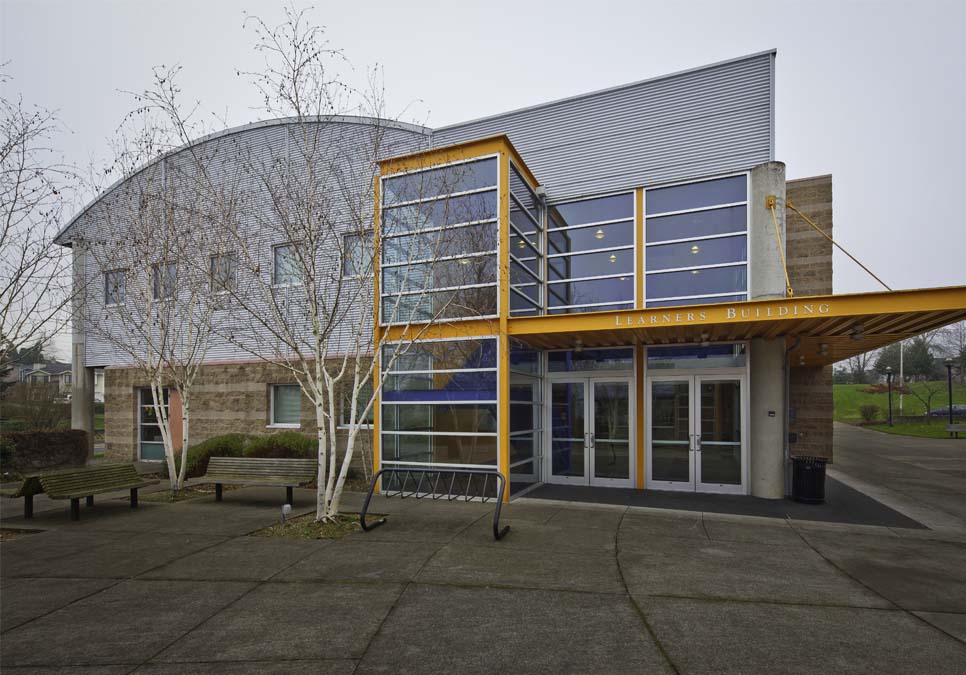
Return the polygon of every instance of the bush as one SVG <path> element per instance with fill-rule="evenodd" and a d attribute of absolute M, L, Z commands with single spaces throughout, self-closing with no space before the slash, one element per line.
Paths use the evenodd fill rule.
<path fill-rule="evenodd" d="M 316 438 L 307 436 L 294 431 L 290 431 L 254 437 L 244 449 L 243 456 L 250 457 L 281 458 L 313 458 L 317 456 L 318 447 Z"/>
<path fill-rule="evenodd" d="M 23 474 L 59 468 L 82 466 L 87 462 L 89 448 L 88 434 L 81 430 L 66 430 L 64 431 L 37 431 L 4 433 L 0 445 L 4 473 L 14 473 Z"/>
<path fill-rule="evenodd" d="M 211 457 L 241 457 L 246 444 L 250 441 L 250 437 L 244 434 L 226 434 L 213 437 L 188 448 L 186 464 L 187 462 L 186 477 L 192 478 L 204 475 L 207 470 L 208 462 Z"/>
<path fill-rule="evenodd" d="M 866 404 L 861 406 L 859 410 L 862 420 L 867 423 L 872 423 L 879 415 L 880 411 L 879 406 L 872 404 Z"/>

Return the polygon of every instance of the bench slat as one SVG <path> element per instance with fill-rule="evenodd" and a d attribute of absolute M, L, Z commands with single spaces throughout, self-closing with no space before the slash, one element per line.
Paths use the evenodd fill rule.
<path fill-rule="evenodd" d="M 132 488 L 138 488 L 158 483 L 158 481 L 143 481 L 132 464 L 116 464 L 114 465 L 102 465 L 40 474 L 39 480 L 48 496 L 55 499 L 73 498 Z"/>
<path fill-rule="evenodd" d="M 316 478 L 318 464 L 316 459 L 284 458 L 259 458 L 211 457 L 209 462 L 206 474 L 197 480 L 218 483 L 289 486 L 296 486 L 310 482 Z"/>

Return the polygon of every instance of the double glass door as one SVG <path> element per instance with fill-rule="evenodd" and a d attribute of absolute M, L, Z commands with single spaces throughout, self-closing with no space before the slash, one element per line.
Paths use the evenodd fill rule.
<path fill-rule="evenodd" d="M 745 376 L 687 375 L 648 378 L 647 387 L 647 488 L 711 492 L 743 493 L 745 469 L 743 395 L 745 387 Z"/>
<path fill-rule="evenodd" d="M 631 487 L 633 478 L 634 454 L 632 420 L 632 379 L 618 377 L 555 379 L 550 381 L 549 431 L 550 443 L 548 482 Z"/>

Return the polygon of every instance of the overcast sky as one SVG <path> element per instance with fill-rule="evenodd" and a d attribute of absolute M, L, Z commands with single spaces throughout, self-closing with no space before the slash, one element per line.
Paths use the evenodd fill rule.
<path fill-rule="evenodd" d="M 776 158 L 787 164 L 787 178 L 833 173 L 835 237 L 895 289 L 965 284 L 966 222 L 960 202 L 966 186 L 966 39 L 966 2 L 682 2 L 633 0 L 625 2 L 416 2 L 412 0 L 348 2 L 315 2 L 312 16 L 355 67 L 345 78 L 361 84 L 367 65 L 383 66 L 389 113 L 430 126 L 440 126 L 777 47 Z M 72 133 L 60 139 L 67 160 L 85 166 L 106 157 L 106 141 L 133 103 L 127 92 L 149 87 L 152 66 L 180 64 L 184 69 L 180 82 L 187 99 L 198 99 L 233 126 L 259 119 L 253 88 L 236 70 L 257 70 L 262 60 L 252 51 L 253 33 L 243 25 L 245 10 L 275 24 L 282 20 L 282 3 L 259 1 L 87 1 L 0 0 L 0 61 L 13 79 L 3 93 L 58 110 Z M 877 290 L 876 283 L 841 254 L 835 254 L 835 293 Z"/>

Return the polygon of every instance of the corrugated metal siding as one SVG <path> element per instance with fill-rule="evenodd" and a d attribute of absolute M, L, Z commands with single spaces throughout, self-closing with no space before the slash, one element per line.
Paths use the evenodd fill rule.
<path fill-rule="evenodd" d="M 547 191 L 550 199 L 556 201 L 744 169 L 770 160 L 773 154 L 773 53 L 766 53 L 706 68 L 436 130 L 433 135 L 433 146 L 443 146 L 491 135 L 506 134 Z"/>

